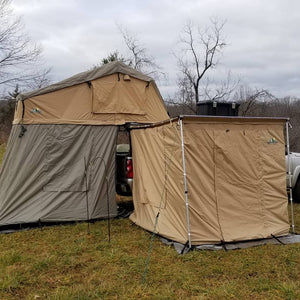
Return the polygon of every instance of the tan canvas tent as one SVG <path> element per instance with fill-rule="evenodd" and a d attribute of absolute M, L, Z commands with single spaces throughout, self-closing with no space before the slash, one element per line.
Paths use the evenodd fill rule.
<path fill-rule="evenodd" d="M 12 129 L 3 163 L 0 172 L 0 226 L 28 223 L 43 222 L 53 222 L 96 219 L 116 216 L 115 191 L 115 154 L 118 126 L 127 122 L 152 123 L 164 120 L 168 118 L 164 104 L 153 79 L 119 62 L 114 62 L 87 72 L 81 73 L 58 83 L 39 90 L 18 96 L 18 102 Z"/>
<path fill-rule="evenodd" d="M 167 120 L 168 116 L 164 104 L 157 87 L 153 79 L 135 70 L 120 62 L 113 62 L 98 68 L 94 69 L 90 71 L 81 73 L 65 80 L 42 89 L 18 96 L 18 105 L 13 124 L 75 124 L 98 125 L 119 125 L 128 122 L 151 123 Z"/>
<path fill-rule="evenodd" d="M 285 145 L 283 131 L 284 119 L 266 119 L 227 117 L 189 117 L 185 116 L 171 121 L 149 126 L 138 126 L 131 130 L 135 178 L 133 188 L 134 212 L 130 217 L 133 222 L 148 230 L 174 241 L 189 245 L 214 244 L 263 238 L 287 234 L 289 230 L 287 207 L 285 156 Z"/>

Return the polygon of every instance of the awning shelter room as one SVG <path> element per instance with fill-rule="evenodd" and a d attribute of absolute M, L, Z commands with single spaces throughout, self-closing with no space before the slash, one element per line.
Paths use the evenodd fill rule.
<path fill-rule="evenodd" d="M 131 129 L 135 180 L 133 189 L 134 211 L 130 218 L 133 222 L 147 230 L 174 241 L 191 246 L 258 239 L 285 235 L 289 233 L 288 207 L 286 183 L 284 126 L 286 119 L 267 119 L 228 117 L 208 117 L 184 116 L 171 121 L 149 126 L 136 126 Z"/>

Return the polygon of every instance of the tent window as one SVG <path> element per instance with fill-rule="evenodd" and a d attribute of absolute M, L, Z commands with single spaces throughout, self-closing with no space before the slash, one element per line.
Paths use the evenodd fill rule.
<path fill-rule="evenodd" d="M 101 78 L 92 82 L 92 88 L 93 86 L 92 95 L 93 102 L 92 109 L 93 113 L 126 114 L 145 115 L 144 109 L 146 97 L 146 87 L 145 82 L 133 78 L 129 81 L 124 79 L 122 74 L 120 74 L 120 81 L 116 75 L 113 75 Z"/>

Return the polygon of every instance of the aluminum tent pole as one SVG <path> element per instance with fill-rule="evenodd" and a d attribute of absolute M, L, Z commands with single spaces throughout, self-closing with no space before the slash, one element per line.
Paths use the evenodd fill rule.
<path fill-rule="evenodd" d="M 292 233 L 296 234 L 295 233 L 294 214 L 293 203 L 292 188 L 291 169 L 291 163 L 290 152 L 289 133 L 289 127 L 292 127 L 288 119 L 286 122 L 286 139 L 287 149 L 288 167 L 288 174 L 289 192 L 289 197 L 291 208 L 291 213 L 292 229 Z"/>
<path fill-rule="evenodd" d="M 182 118 L 180 118 L 180 123 L 181 139 L 182 155 L 183 163 L 183 167 L 184 185 L 184 190 L 185 196 L 186 210 L 187 224 L 188 236 L 188 240 L 189 248 L 191 248 L 191 239 L 190 228 L 189 209 L 188 195 L 187 184 L 186 172 L 185 157 L 184 143 L 183 132 L 183 125 Z"/>

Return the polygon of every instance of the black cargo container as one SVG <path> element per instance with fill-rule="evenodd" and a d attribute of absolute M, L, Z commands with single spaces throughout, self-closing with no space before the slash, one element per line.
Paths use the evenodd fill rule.
<path fill-rule="evenodd" d="M 231 102 L 224 102 L 208 101 L 204 101 L 202 102 L 198 102 L 197 105 L 197 115 L 204 115 L 225 116 L 238 116 L 238 110 L 240 105 L 239 103 Z"/>

